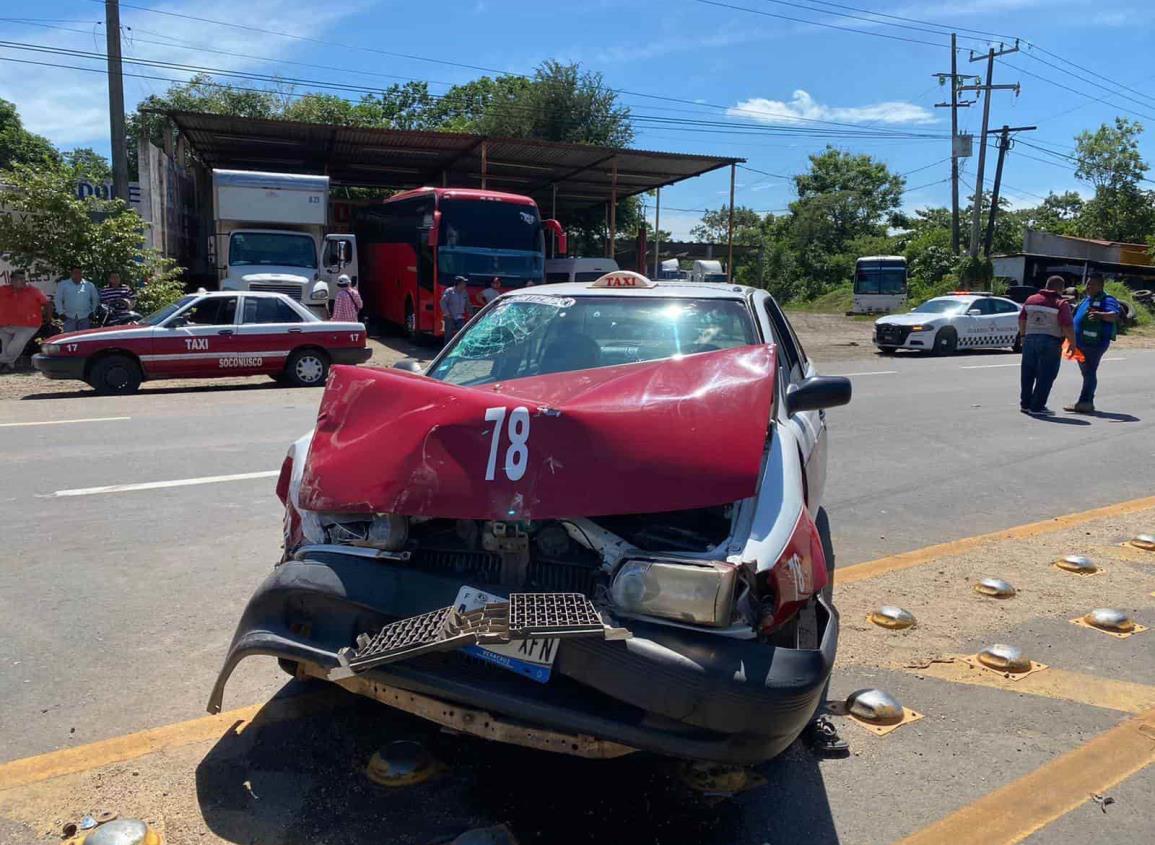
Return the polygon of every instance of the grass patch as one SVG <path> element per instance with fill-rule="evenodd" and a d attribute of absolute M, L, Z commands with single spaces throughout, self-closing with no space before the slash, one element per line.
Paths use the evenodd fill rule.
<path fill-rule="evenodd" d="M 853 296 L 852 287 L 848 285 L 837 288 L 806 302 L 789 303 L 789 307 L 793 310 L 815 313 L 833 313 L 845 315 L 853 306 Z"/>
<path fill-rule="evenodd" d="M 1122 302 L 1126 302 L 1131 308 L 1134 315 L 1134 323 L 1128 326 L 1119 323 L 1118 334 L 1125 334 L 1138 328 L 1143 328 L 1152 324 L 1153 320 L 1153 315 L 1147 308 L 1136 301 L 1131 290 L 1121 283 L 1112 281 L 1105 284 L 1105 292 Z"/>

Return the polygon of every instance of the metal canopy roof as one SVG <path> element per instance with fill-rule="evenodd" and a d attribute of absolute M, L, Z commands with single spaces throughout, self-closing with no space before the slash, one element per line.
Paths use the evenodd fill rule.
<path fill-rule="evenodd" d="M 657 152 L 444 132 L 412 131 L 320 124 L 176 111 L 164 111 L 208 167 L 327 174 L 335 185 L 404 189 L 422 186 L 481 187 L 483 175 L 486 189 L 529 195 L 537 201 L 544 214 L 561 214 L 609 202 L 616 188 L 617 198 L 624 198 L 745 161 L 739 158 Z"/>

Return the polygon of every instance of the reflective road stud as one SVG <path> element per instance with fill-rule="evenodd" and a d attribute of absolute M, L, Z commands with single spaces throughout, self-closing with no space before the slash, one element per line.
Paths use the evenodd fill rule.
<path fill-rule="evenodd" d="M 407 786 L 424 782 L 438 772 L 439 768 L 424 746 L 415 741 L 393 741 L 373 754 L 367 767 L 366 774 L 370 781 L 379 785 L 391 787 Z"/>
<path fill-rule="evenodd" d="M 1008 598 L 1013 597 L 1016 593 L 1016 589 L 1008 582 L 1004 580 L 996 578 L 985 578 L 974 585 L 974 590 L 980 594 L 986 596 L 998 598 Z"/>
<path fill-rule="evenodd" d="M 897 630 L 909 628 L 915 625 L 915 617 L 909 611 L 895 606 L 886 605 L 878 608 L 870 613 L 867 620 L 885 628 Z"/>
<path fill-rule="evenodd" d="M 1082 575 L 1093 575 L 1102 572 L 1089 557 L 1082 555 L 1068 555 L 1055 560 L 1054 565 L 1060 569 Z"/>
<path fill-rule="evenodd" d="M 877 736 L 883 736 L 906 724 L 923 718 L 922 714 L 904 707 L 890 694 L 878 689 L 861 689 L 850 694 L 844 702 L 829 702 L 828 709 L 831 714 L 844 716 Z"/>
<path fill-rule="evenodd" d="M 1111 608 L 1098 608 L 1083 616 L 1069 621 L 1073 624 L 1098 631 L 1117 638 L 1126 638 L 1147 630 L 1145 626 L 1139 625 L 1124 611 Z"/>
<path fill-rule="evenodd" d="M 77 841 L 77 845 L 162 845 L 161 837 L 144 822 L 139 820 L 126 818 L 111 821 L 87 832 Z"/>
<path fill-rule="evenodd" d="M 1147 534 L 1139 534 L 1130 541 L 1130 545 L 1143 550 L 1150 551 L 1155 551 L 1155 535 Z"/>
<path fill-rule="evenodd" d="M 962 661 L 975 668 L 994 673 L 1010 680 L 1019 680 L 1032 674 L 1047 669 L 1047 665 L 1030 660 L 1019 647 L 996 642 L 974 655 L 963 657 Z"/>

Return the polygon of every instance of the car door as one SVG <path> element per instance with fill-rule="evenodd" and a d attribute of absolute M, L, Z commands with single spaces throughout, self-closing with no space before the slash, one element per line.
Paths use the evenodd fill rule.
<path fill-rule="evenodd" d="M 1020 309 L 1019 305 L 1009 299 L 995 299 L 991 301 L 995 308 L 996 336 L 994 345 L 1011 347 L 1015 345 L 1018 335 L 1019 313 Z"/>
<path fill-rule="evenodd" d="M 813 512 L 821 504 L 826 477 L 827 441 L 825 410 L 799 412 L 792 415 L 788 422 L 801 448 L 807 488 L 807 504 Z M 807 358 L 801 344 L 785 316 L 772 298 L 767 296 L 763 306 L 770 323 L 778 349 L 780 375 L 785 381 L 779 394 L 784 397 L 791 384 L 796 385 L 817 372 Z"/>
<path fill-rule="evenodd" d="M 164 322 L 153 335 L 152 350 L 145 363 L 148 374 L 154 378 L 195 377 L 210 377 L 228 373 L 219 361 L 236 353 L 236 317 L 238 296 L 202 296 Z"/>
<path fill-rule="evenodd" d="M 980 297 L 971 303 L 967 312 L 966 323 L 967 332 L 965 346 L 972 347 L 987 347 L 993 345 L 993 340 L 997 332 L 997 316 L 995 312 L 994 300 L 988 297 Z"/>
<path fill-rule="evenodd" d="M 245 373 L 263 373 L 274 374 L 283 370 L 287 357 L 295 346 L 300 345 L 306 319 L 286 300 L 280 297 L 261 296 L 244 296 L 238 336 L 238 362 L 246 365 Z"/>

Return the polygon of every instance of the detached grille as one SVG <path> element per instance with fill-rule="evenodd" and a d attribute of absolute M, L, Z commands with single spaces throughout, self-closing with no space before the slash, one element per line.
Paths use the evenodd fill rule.
<path fill-rule="evenodd" d="M 255 291 L 273 292 L 285 294 L 295 301 L 300 301 L 303 290 L 302 286 L 291 284 L 261 283 L 251 283 L 250 288 Z"/>

